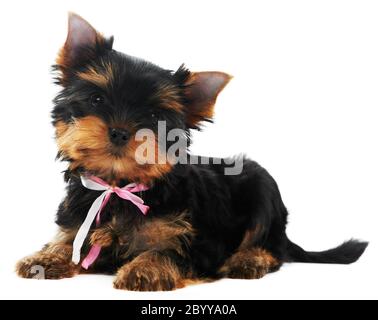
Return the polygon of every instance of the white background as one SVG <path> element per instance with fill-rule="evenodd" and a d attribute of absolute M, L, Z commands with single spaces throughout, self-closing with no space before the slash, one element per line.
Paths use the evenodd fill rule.
<path fill-rule="evenodd" d="M 378 7 L 376 1 L 218 1 L 13 1 L 0 3 L 1 60 L 0 132 L 1 142 L 0 298 L 200 299 L 325 298 L 378 298 L 377 290 L 378 158 L 377 144 L 378 102 Z M 57 206 L 65 193 L 61 172 L 66 165 L 54 161 L 56 151 L 50 119 L 51 101 L 58 88 L 52 84 L 50 67 L 66 36 L 67 12 L 71 10 L 80 14 L 106 35 L 115 34 L 115 49 L 150 60 L 166 68 L 175 69 L 184 61 L 192 70 L 218 70 L 230 73 L 235 77 L 218 99 L 215 124 L 195 136 L 192 151 L 202 155 L 226 156 L 244 152 L 267 168 L 278 182 L 285 202 L 290 211 L 289 237 L 309 250 L 327 249 L 352 236 L 371 241 L 370 246 L 359 262 L 350 266 L 290 264 L 261 280 L 225 280 L 166 293 L 138 293 L 118 291 L 112 288 L 112 277 L 95 275 L 57 281 L 19 280 L 12 271 L 17 260 L 37 250 L 53 236 L 56 229 L 53 222 Z"/>

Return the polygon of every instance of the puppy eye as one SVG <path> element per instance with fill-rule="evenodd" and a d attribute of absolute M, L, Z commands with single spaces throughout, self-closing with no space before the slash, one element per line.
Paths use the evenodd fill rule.
<path fill-rule="evenodd" d="M 104 98 L 102 95 L 98 94 L 93 94 L 90 99 L 90 102 L 92 106 L 96 107 L 103 104 L 105 99 Z"/>

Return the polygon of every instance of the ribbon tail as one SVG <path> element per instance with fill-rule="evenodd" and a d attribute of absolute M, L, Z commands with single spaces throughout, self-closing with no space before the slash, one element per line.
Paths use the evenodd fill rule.
<path fill-rule="evenodd" d="M 85 269 L 87 270 L 92 263 L 96 260 L 99 255 L 101 250 L 101 246 L 99 245 L 93 245 L 90 250 L 88 254 L 82 262 L 81 266 Z"/>
<path fill-rule="evenodd" d="M 139 185 L 135 185 L 131 186 L 129 185 L 124 188 L 128 188 L 125 190 L 127 190 L 133 193 L 138 192 L 145 191 L 149 189 L 150 188 L 144 185 L 140 184 Z"/>
<path fill-rule="evenodd" d="M 118 196 L 126 200 L 128 200 L 135 204 L 138 203 L 144 204 L 143 203 L 145 202 L 141 198 L 134 194 L 130 191 L 123 189 L 118 189 L 114 191 Z"/>
<path fill-rule="evenodd" d="M 148 211 L 150 208 L 150 207 L 141 203 L 137 202 L 135 202 L 131 200 L 134 204 L 135 205 L 138 207 L 143 214 L 144 215 L 146 215 Z"/>
<path fill-rule="evenodd" d="M 109 200 L 109 199 L 111 195 L 111 194 L 109 191 L 105 196 L 103 202 L 101 204 L 100 208 L 96 217 L 96 225 L 99 226 L 100 224 L 101 213 L 103 209 L 106 205 Z"/>
<path fill-rule="evenodd" d="M 146 205 L 144 205 L 144 203 L 143 199 L 142 199 L 129 191 L 124 189 L 116 189 L 115 192 L 118 196 L 126 200 L 127 200 L 131 201 L 134 205 L 138 207 L 145 216 L 146 214 L 149 209 L 150 208 Z"/>
<path fill-rule="evenodd" d="M 105 198 L 108 193 L 107 189 L 95 200 L 89 210 L 85 219 L 83 223 L 80 227 L 73 242 L 73 246 L 72 261 L 77 265 L 80 261 L 80 256 L 81 248 L 83 244 L 93 222 L 97 214 L 98 213 Z"/>

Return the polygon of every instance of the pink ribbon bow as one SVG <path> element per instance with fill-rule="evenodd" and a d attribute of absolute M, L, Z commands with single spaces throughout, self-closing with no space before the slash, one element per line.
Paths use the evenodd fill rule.
<path fill-rule="evenodd" d="M 73 243 L 73 248 L 72 261 L 76 264 L 78 264 L 80 260 L 80 256 L 81 248 L 87 236 L 93 222 L 96 217 L 96 225 L 100 226 L 100 216 L 103 209 L 109 200 L 112 193 L 116 193 L 119 197 L 131 202 L 138 207 L 141 212 L 145 215 L 149 209 L 148 205 L 144 205 L 144 200 L 132 193 L 136 192 L 148 190 L 148 187 L 142 184 L 131 183 L 121 188 L 109 186 L 106 182 L 99 178 L 94 176 L 81 176 L 81 180 L 84 187 L 91 190 L 104 191 L 93 203 L 87 214 L 86 218 L 77 233 Z M 83 268 L 87 269 L 97 258 L 101 250 L 101 246 L 96 244 L 91 247 L 90 251 L 81 264 Z"/>

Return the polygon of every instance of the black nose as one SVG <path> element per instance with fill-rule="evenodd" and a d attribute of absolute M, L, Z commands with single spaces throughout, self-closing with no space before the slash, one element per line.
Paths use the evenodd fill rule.
<path fill-rule="evenodd" d="M 128 141 L 129 137 L 129 132 L 123 129 L 114 128 L 110 128 L 109 130 L 109 134 L 110 140 L 113 144 L 117 146 L 121 146 L 125 145 Z"/>

